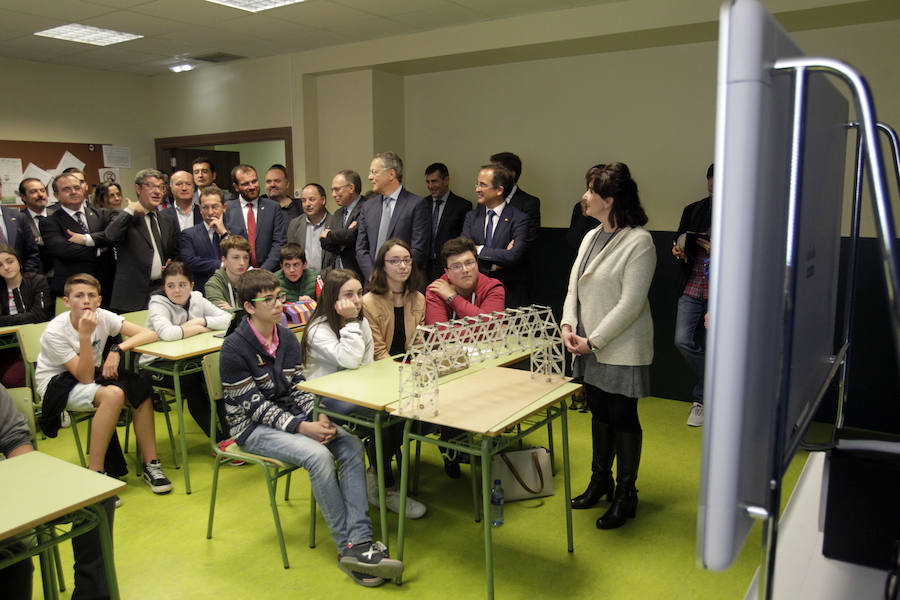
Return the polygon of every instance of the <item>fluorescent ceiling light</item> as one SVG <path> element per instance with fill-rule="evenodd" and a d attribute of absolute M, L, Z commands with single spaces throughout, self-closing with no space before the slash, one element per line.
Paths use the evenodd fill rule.
<path fill-rule="evenodd" d="M 306 0 L 206 0 L 206 1 L 238 9 L 255 13 L 275 8 L 305 1 Z"/>
<path fill-rule="evenodd" d="M 140 35 L 99 28 L 74 23 L 36 32 L 34 35 L 100 46 L 106 46 L 144 37 Z"/>
<path fill-rule="evenodd" d="M 196 65 L 189 63 L 182 63 L 169 66 L 169 70 L 176 73 L 190 71 L 196 68 Z"/>

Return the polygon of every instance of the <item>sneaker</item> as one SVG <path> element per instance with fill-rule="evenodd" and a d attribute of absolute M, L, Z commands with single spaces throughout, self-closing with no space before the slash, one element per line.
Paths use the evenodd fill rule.
<path fill-rule="evenodd" d="M 385 582 L 384 578 L 350 570 L 342 565 L 341 560 L 342 556 L 339 552 L 338 557 L 338 566 L 342 571 L 346 572 L 355 583 L 365 587 L 377 587 L 381 585 Z"/>
<path fill-rule="evenodd" d="M 366 471 L 366 480 L 367 496 L 370 504 L 376 507 L 380 506 L 379 499 L 377 478 L 376 474 Z M 406 516 L 411 519 L 418 519 L 423 517 L 427 511 L 427 507 L 423 503 L 410 498 L 406 498 Z M 389 510 L 399 514 L 400 502 L 400 495 L 399 491 L 387 489 L 386 492 L 386 505 Z"/>
<path fill-rule="evenodd" d="M 377 475 L 367 470 L 365 475 L 366 479 L 367 498 L 370 504 L 374 506 L 379 506 L 379 492 L 378 488 Z"/>
<path fill-rule="evenodd" d="M 694 402 L 691 407 L 689 416 L 687 420 L 687 425 L 693 427 L 701 427 L 704 423 L 704 407 L 702 403 Z"/>
<path fill-rule="evenodd" d="M 403 571 L 403 563 L 398 560 L 389 558 L 386 552 L 386 548 L 382 542 L 366 542 L 355 544 L 348 544 L 341 553 L 339 562 L 340 568 L 355 578 L 352 573 L 365 574 L 387 579 L 399 577 Z"/>
<path fill-rule="evenodd" d="M 223 457 L 219 460 L 224 464 L 231 466 L 242 466 L 246 464 L 244 460 L 233 458 Z M 217 445 L 219 450 L 223 452 L 228 451 L 228 447 L 236 443 L 233 438 L 230 438 L 225 440 L 220 441 Z"/>
<path fill-rule="evenodd" d="M 67 410 L 63 410 L 60 415 L 60 428 L 67 428 L 71 427 L 71 417 Z"/>
<path fill-rule="evenodd" d="M 121 507 L 123 503 L 121 498 L 117 495 L 115 496 L 114 497 L 114 506 L 115 508 L 119 508 Z"/>
<path fill-rule="evenodd" d="M 143 479 L 150 487 L 153 492 L 157 494 L 162 494 L 170 492 L 174 488 L 172 484 L 163 473 L 160 462 L 156 459 L 143 464 Z"/>

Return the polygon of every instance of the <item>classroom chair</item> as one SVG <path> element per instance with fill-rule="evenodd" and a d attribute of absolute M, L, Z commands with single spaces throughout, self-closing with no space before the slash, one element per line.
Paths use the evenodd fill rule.
<path fill-rule="evenodd" d="M 290 568 L 276 500 L 277 482 L 279 478 L 286 477 L 284 500 L 289 501 L 290 480 L 292 472 L 301 467 L 290 465 L 275 459 L 243 451 L 236 443 L 229 444 L 223 452 L 212 436 L 210 443 L 216 458 L 214 466 L 207 534 L 207 539 L 211 539 L 217 491 L 219 469 L 223 460 L 237 459 L 260 466 L 264 474 L 276 531 L 278 537 L 284 569 Z M 219 366 L 220 352 L 203 356 L 203 371 L 210 399 L 211 431 L 216 431 L 218 416 L 216 403 L 223 398 Z M 315 548 L 315 497 L 310 493 L 311 500 L 309 546 Z"/>

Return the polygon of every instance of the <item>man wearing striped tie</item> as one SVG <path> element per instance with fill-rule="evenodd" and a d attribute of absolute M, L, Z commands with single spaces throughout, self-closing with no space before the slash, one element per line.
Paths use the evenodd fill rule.
<path fill-rule="evenodd" d="M 180 244 L 181 260 L 190 267 L 194 275 L 195 289 L 202 292 L 205 288 L 206 283 L 209 279 L 221 265 L 220 243 L 228 234 L 224 224 L 223 216 L 225 209 L 223 190 L 214 185 L 203 188 L 200 192 L 200 210 L 203 222 L 193 226 L 181 232 Z"/>

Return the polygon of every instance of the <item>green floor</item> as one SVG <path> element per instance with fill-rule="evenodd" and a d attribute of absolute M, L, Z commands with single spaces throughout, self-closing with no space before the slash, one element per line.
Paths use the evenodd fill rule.
<path fill-rule="evenodd" d="M 420 497 L 428 506 L 426 518 L 408 523 L 404 585 L 390 583 L 376 589 L 360 588 L 337 568 L 335 549 L 319 514 L 316 549 L 308 548 L 309 486 L 305 471 L 294 476 L 290 503 L 280 505 L 291 569 L 282 566 L 263 479 L 257 467 L 228 467 L 221 470 L 214 538 L 205 539 L 213 461 L 206 439 L 191 420 L 187 426 L 193 493 L 185 496 L 182 472 L 173 468 L 162 416 L 156 415 L 161 460 L 176 489 L 167 496 L 155 497 L 141 481 L 129 475 L 121 509 L 117 509 L 114 532 L 117 570 L 122 599 L 240 599 L 405 597 L 461 600 L 485 597 L 482 526 L 472 520 L 468 467 L 463 466 L 463 479 L 455 481 L 445 477 L 437 450 L 432 446 L 424 448 Z M 495 582 L 496 598 L 604 598 L 703 599 L 742 598 L 759 561 L 759 526 L 752 534 L 738 562 L 726 573 L 710 573 L 695 565 L 695 531 L 702 431 L 685 425 L 689 404 L 649 397 L 640 401 L 639 407 L 645 438 L 640 476 L 637 518 L 619 530 L 598 531 L 593 524 L 603 508 L 573 512 L 575 553 L 567 553 L 561 471 L 556 478 L 557 494 L 549 499 L 507 504 L 505 525 L 494 529 Z M 574 494 L 579 493 L 587 481 L 590 457 L 589 415 L 568 411 Z M 58 438 L 42 441 L 40 450 L 64 459 L 78 462 L 69 430 L 63 430 Z M 72 586 L 71 545 L 61 546 L 67 589 L 61 596 L 69 599 Z M 784 481 L 788 490 L 794 486 L 807 454 L 799 454 Z M 390 514 L 391 541 L 396 543 L 396 515 Z M 43 597 L 36 570 L 34 598 Z M 547 437 L 538 435 L 533 441 L 540 445 Z"/>

